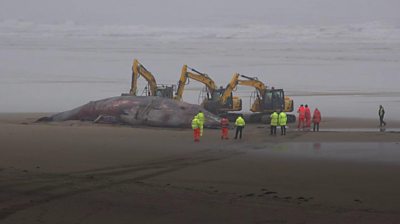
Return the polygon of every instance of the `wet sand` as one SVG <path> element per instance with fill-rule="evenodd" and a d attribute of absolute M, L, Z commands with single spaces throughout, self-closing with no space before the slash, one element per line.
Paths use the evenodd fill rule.
<path fill-rule="evenodd" d="M 399 151 L 400 133 L 396 131 L 380 132 L 377 119 L 325 118 L 318 133 L 298 131 L 290 124 L 287 136 L 269 136 L 265 125 L 248 125 L 244 130 L 243 139 L 222 141 L 219 137 L 219 130 L 206 130 L 200 143 L 193 143 L 191 130 L 151 128 L 138 128 L 73 121 L 54 123 L 31 123 L 43 114 L 0 114 L 0 138 L 1 146 L 0 169 L 0 223 L 397 223 L 400 219 L 400 197 L 398 193 L 400 186 L 400 162 Z M 400 121 L 388 121 L 387 130 L 400 128 Z M 356 128 L 356 131 L 342 131 Z M 230 130 L 231 138 L 234 130 Z"/>

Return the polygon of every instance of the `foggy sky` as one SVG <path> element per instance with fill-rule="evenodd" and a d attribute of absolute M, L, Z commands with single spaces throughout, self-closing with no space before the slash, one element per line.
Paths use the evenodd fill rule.
<path fill-rule="evenodd" d="M 81 24 L 110 25 L 140 25 L 163 26 L 199 26 L 222 25 L 231 25 L 247 23 L 256 23 L 286 25 L 313 25 L 359 23 L 380 21 L 400 25 L 400 0 L 249 0 L 245 1 L 241 0 L 114 0 L 23 0 L 0 0 L 0 20 L 21 20 L 39 23 L 62 23 L 72 21 Z"/>

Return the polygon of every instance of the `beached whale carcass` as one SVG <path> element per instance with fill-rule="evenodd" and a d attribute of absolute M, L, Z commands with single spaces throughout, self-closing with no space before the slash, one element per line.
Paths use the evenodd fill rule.
<path fill-rule="evenodd" d="M 201 106 L 167 98 L 148 96 L 119 96 L 90 102 L 86 104 L 71 110 L 52 115 L 52 116 L 39 119 L 39 121 L 55 121 L 78 120 L 94 121 L 102 118 L 102 117 L 112 122 L 134 125 L 141 125 L 163 127 L 191 127 L 191 121 L 196 114 L 201 110 L 202 110 L 205 115 L 205 122 L 204 127 L 209 128 L 219 128 L 219 117 L 203 109 Z"/>

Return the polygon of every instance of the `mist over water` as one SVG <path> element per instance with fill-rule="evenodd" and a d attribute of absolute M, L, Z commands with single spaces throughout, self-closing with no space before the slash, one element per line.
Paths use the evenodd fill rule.
<path fill-rule="evenodd" d="M 0 112 L 55 112 L 67 110 L 93 100 L 119 95 L 123 92 L 128 92 L 130 88 L 132 59 L 136 58 L 152 72 L 160 84 L 177 84 L 182 65 L 186 64 L 209 75 L 219 85 L 225 86 L 235 71 L 248 76 L 256 76 L 270 87 L 285 88 L 286 94 L 294 98 L 296 108 L 300 104 L 309 104 L 311 108 L 318 107 L 325 116 L 355 116 L 376 118 L 379 104 L 384 105 L 387 113 L 387 119 L 398 119 L 396 115 L 400 113 L 400 91 L 398 87 L 400 79 L 400 28 L 392 24 L 375 22 L 358 24 L 311 26 L 301 26 L 249 24 L 240 26 L 213 26 L 197 28 L 184 27 L 130 26 L 79 25 L 72 22 L 60 24 L 44 24 L 26 21 L 12 20 L 0 21 Z M 191 80 L 184 95 L 184 101 L 198 103 L 199 92 L 203 86 Z M 249 107 L 252 88 L 239 87 L 235 93 L 243 98 L 245 112 Z M 145 85 L 144 80 L 140 80 L 140 91 Z"/>

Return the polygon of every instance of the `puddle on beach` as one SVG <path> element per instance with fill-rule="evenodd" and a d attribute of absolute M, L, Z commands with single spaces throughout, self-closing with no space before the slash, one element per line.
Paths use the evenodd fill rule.
<path fill-rule="evenodd" d="M 382 127 L 384 128 L 336 128 L 326 129 L 328 128 L 320 129 L 321 132 L 327 131 L 325 132 L 400 132 L 400 128 L 386 128 Z"/>
<path fill-rule="evenodd" d="M 256 150 L 256 153 L 268 156 L 289 157 L 294 158 L 317 159 L 337 160 L 346 161 L 362 162 L 381 163 L 400 164 L 400 142 L 317 142 L 313 143 L 291 143 L 269 144 L 262 149 Z"/>

